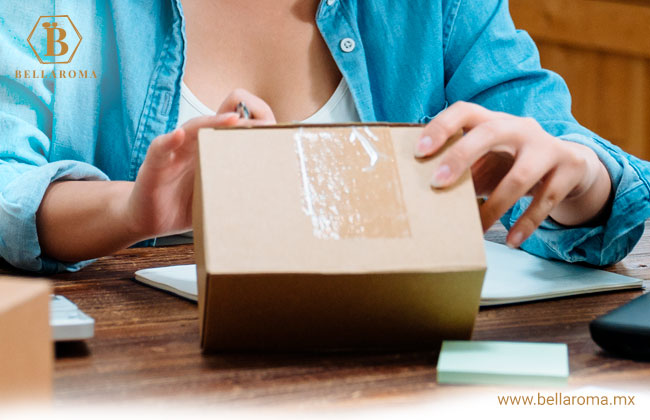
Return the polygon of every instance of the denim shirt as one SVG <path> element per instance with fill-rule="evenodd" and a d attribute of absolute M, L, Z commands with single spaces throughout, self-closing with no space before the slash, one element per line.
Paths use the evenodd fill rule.
<path fill-rule="evenodd" d="M 49 183 L 58 180 L 134 180 L 153 138 L 176 127 L 186 48 L 182 8 L 179 0 L 158 0 L 34 1 L 2 0 L 0 10 L 0 256 L 19 269 L 46 272 L 79 269 L 84 263 L 61 263 L 41 253 L 34 217 Z M 506 0 L 321 0 L 315 21 L 352 93 L 361 120 L 427 123 L 449 104 L 460 100 L 474 102 L 492 110 L 534 118 L 552 135 L 593 148 L 610 173 L 614 191 L 613 205 L 608 220 L 597 226 L 564 227 L 547 220 L 521 248 L 543 257 L 603 266 L 622 259 L 642 236 L 644 220 L 650 216 L 650 166 L 580 126 L 570 114 L 570 95 L 561 77 L 541 68 L 536 47 L 527 34 L 514 28 Z M 68 15 L 83 38 L 70 64 L 40 64 L 26 39 L 40 16 Z M 48 72 L 93 70 L 97 78 L 40 78 L 41 70 Z M 524 197 L 501 218 L 506 227 L 510 227 L 531 201 Z"/>

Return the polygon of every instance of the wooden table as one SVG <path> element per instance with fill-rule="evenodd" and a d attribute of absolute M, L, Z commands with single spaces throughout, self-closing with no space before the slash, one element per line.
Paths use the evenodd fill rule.
<path fill-rule="evenodd" d="M 59 404 L 67 401 L 180 400 L 189 399 L 214 403 L 235 402 L 247 404 L 311 404 L 344 405 L 362 402 L 428 398 L 457 387 L 441 387 L 436 384 L 435 368 L 437 353 L 421 352 L 379 354 L 303 354 L 281 355 L 248 354 L 202 355 L 200 351 L 196 304 L 132 281 L 135 270 L 144 268 L 193 262 L 193 246 L 183 245 L 171 247 L 130 249 L 100 260 L 76 273 L 54 275 L 55 292 L 69 298 L 96 320 L 95 337 L 85 343 L 57 344 L 56 352 L 54 395 Z M 590 338 L 588 327 L 589 321 L 641 294 L 639 290 L 610 293 L 484 309 L 479 312 L 473 338 L 477 340 L 500 340 L 564 342 L 569 346 L 571 375 L 570 385 L 628 386 L 650 384 L 650 364 L 614 358 L 602 352 Z M 650 287 L 650 234 L 646 234 L 631 255 L 609 270 L 646 280 L 645 285 Z M 496 227 L 486 234 L 488 239 L 503 243 L 505 232 L 503 227 Z M 16 273 L 6 265 L 0 265 L 0 272 Z"/>

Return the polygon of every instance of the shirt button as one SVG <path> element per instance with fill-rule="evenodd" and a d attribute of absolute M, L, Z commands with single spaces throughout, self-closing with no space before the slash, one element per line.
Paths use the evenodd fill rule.
<path fill-rule="evenodd" d="M 355 49 L 356 43 L 352 38 L 345 38 L 341 40 L 340 45 L 341 50 L 346 53 L 351 52 Z"/>
<path fill-rule="evenodd" d="M 327 0 L 327 4 L 328 6 L 332 6 L 336 1 L 337 0 Z"/>

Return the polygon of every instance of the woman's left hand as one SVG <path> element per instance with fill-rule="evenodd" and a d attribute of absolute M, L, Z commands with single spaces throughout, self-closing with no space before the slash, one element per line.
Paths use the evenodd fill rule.
<path fill-rule="evenodd" d="M 434 188 L 444 188 L 454 184 L 467 169 L 471 168 L 477 195 L 488 195 L 488 200 L 479 207 L 483 229 L 487 230 L 523 196 L 532 195 L 534 200 L 512 227 L 507 238 L 508 246 L 519 247 L 548 216 L 563 225 L 578 225 L 589 221 L 599 215 L 608 201 L 611 189 L 611 182 L 608 172 L 593 150 L 585 146 L 551 136 L 534 119 L 518 117 L 503 113 L 490 111 L 476 104 L 457 102 L 443 111 L 426 126 L 422 135 L 416 146 L 415 155 L 419 158 L 430 156 L 442 148 L 450 137 L 462 129 L 466 134 L 444 152 L 431 182 Z"/>

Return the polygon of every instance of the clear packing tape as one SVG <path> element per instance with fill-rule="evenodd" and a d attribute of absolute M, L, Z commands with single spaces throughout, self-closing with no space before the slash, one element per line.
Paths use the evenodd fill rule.
<path fill-rule="evenodd" d="M 298 128 L 294 135 L 296 152 L 299 160 L 303 191 L 303 211 L 311 220 L 314 236 L 323 239 L 382 238 L 411 237 L 411 232 L 402 191 L 390 129 L 386 127 L 353 126 L 349 127 L 313 128 Z"/>

